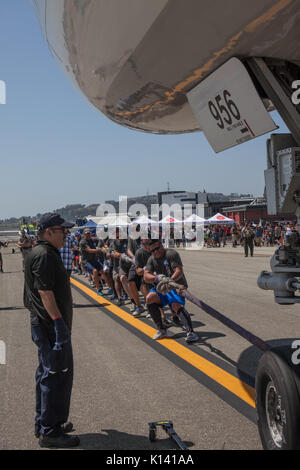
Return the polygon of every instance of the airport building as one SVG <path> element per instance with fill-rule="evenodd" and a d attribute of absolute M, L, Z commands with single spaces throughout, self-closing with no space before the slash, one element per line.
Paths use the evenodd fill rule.
<path fill-rule="evenodd" d="M 157 195 L 149 195 L 131 198 L 127 198 L 127 208 L 131 217 L 139 214 L 130 213 L 130 208 L 140 204 L 146 206 L 149 216 L 155 220 L 160 220 L 165 215 L 162 210 L 163 206 L 171 208 L 171 214 L 178 217 L 184 218 L 194 212 L 201 217 L 207 219 L 219 212 L 224 213 L 224 207 L 232 207 L 251 204 L 256 199 L 251 195 L 240 196 L 237 194 L 225 195 L 221 193 L 209 193 L 204 190 L 203 192 L 173 191 L 168 191 L 158 192 Z M 114 207 L 115 211 L 119 212 L 119 201 L 107 200 L 104 204 L 109 204 Z M 155 208 L 159 207 L 159 211 Z"/>
<path fill-rule="evenodd" d="M 296 219 L 295 214 L 285 214 L 269 215 L 267 211 L 267 206 L 265 198 L 256 198 L 250 203 L 239 205 L 232 206 L 223 208 L 223 214 L 228 217 L 234 220 L 238 224 L 243 224 L 252 222 L 256 224 L 263 222 L 272 222 L 284 220 L 293 221 Z"/>

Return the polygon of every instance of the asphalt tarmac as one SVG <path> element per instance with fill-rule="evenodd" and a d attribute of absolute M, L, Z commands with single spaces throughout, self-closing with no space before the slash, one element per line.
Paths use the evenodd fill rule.
<path fill-rule="evenodd" d="M 191 346 L 186 343 L 184 331 L 177 327 L 169 328 L 170 339 L 152 341 L 153 323 L 144 317 L 133 319 L 126 305 L 120 309 L 103 297 L 97 296 L 83 276 L 74 276 L 72 281 L 74 309 L 74 320 L 72 337 L 75 367 L 75 373 L 70 418 L 81 441 L 79 449 L 150 450 L 177 449 L 175 445 L 162 430 L 158 432 L 158 440 L 153 443 L 148 440 L 148 422 L 160 420 L 172 420 L 176 431 L 189 450 L 210 449 L 262 449 L 256 424 L 256 414 L 254 406 L 254 380 L 257 363 L 262 353 L 244 339 L 192 304 L 187 303 L 199 341 Z M 284 307 L 275 305 L 272 292 L 261 291 L 255 282 L 261 270 L 268 269 L 273 248 L 256 249 L 254 258 L 244 258 L 242 250 L 228 247 L 198 251 L 180 250 L 190 291 L 202 300 L 270 344 L 285 344 L 298 333 L 299 314 L 297 305 Z M 29 314 L 23 306 L 23 277 L 20 254 L 13 255 L 10 248 L 3 250 L 4 273 L 0 275 L 0 338 L 6 345 L 6 364 L 0 364 L 0 449 L 39 449 L 38 442 L 33 433 L 34 429 L 35 384 L 34 377 L 37 364 L 37 350 L 31 340 Z"/>

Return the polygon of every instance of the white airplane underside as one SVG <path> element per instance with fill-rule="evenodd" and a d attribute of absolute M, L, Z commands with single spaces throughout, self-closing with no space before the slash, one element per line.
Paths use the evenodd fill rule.
<path fill-rule="evenodd" d="M 266 59 L 273 71 L 286 87 L 290 87 L 292 81 L 299 77 L 300 55 L 300 2 L 293 0 L 254 0 L 248 1 L 232 0 L 32 0 L 44 34 L 50 49 L 73 82 L 94 106 L 115 122 L 131 128 L 154 133 L 176 133 L 198 131 L 200 127 L 187 100 L 186 94 L 233 56 L 242 60 L 252 57 L 260 57 Z M 262 91 L 258 89 L 260 96 L 264 98 Z"/>

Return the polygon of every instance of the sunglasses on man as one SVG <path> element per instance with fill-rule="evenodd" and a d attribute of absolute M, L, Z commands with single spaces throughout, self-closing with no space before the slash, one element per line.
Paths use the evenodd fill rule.
<path fill-rule="evenodd" d="M 162 248 L 161 245 L 149 251 L 152 253 L 153 253 L 161 249 Z"/>

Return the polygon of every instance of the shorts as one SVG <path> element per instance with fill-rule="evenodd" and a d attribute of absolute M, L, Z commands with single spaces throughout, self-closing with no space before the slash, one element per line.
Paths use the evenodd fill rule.
<path fill-rule="evenodd" d="M 130 268 L 128 276 L 128 282 L 135 282 L 136 286 L 139 291 L 143 280 L 143 277 L 138 275 L 136 272 L 136 267 L 134 266 L 131 268 Z"/>
<path fill-rule="evenodd" d="M 112 267 L 109 260 L 105 260 L 103 263 L 103 268 L 104 272 L 108 273 L 109 272 L 112 270 Z"/>
<path fill-rule="evenodd" d="M 163 308 L 167 305 L 169 305 L 172 309 L 172 304 L 174 303 L 178 303 L 184 306 L 185 304 L 185 297 L 181 296 L 177 294 L 176 289 L 174 289 L 166 294 L 167 295 L 164 295 L 160 293 L 155 288 L 148 291 L 150 292 L 154 292 L 159 295 L 161 302 Z"/>
<path fill-rule="evenodd" d="M 123 276 L 121 275 L 128 277 L 129 272 L 129 268 L 128 270 L 122 269 L 124 268 L 119 267 L 119 276 Z"/>
<path fill-rule="evenodd" d="M 83 266 L 85 270 L 91 274 L 92 274 L 95 269 L 98 271 L 102 271 L 103 270 L 103 266 L 100 262 L 96 261 L 98 262 L 91 263 L 87 263 Z"/>

